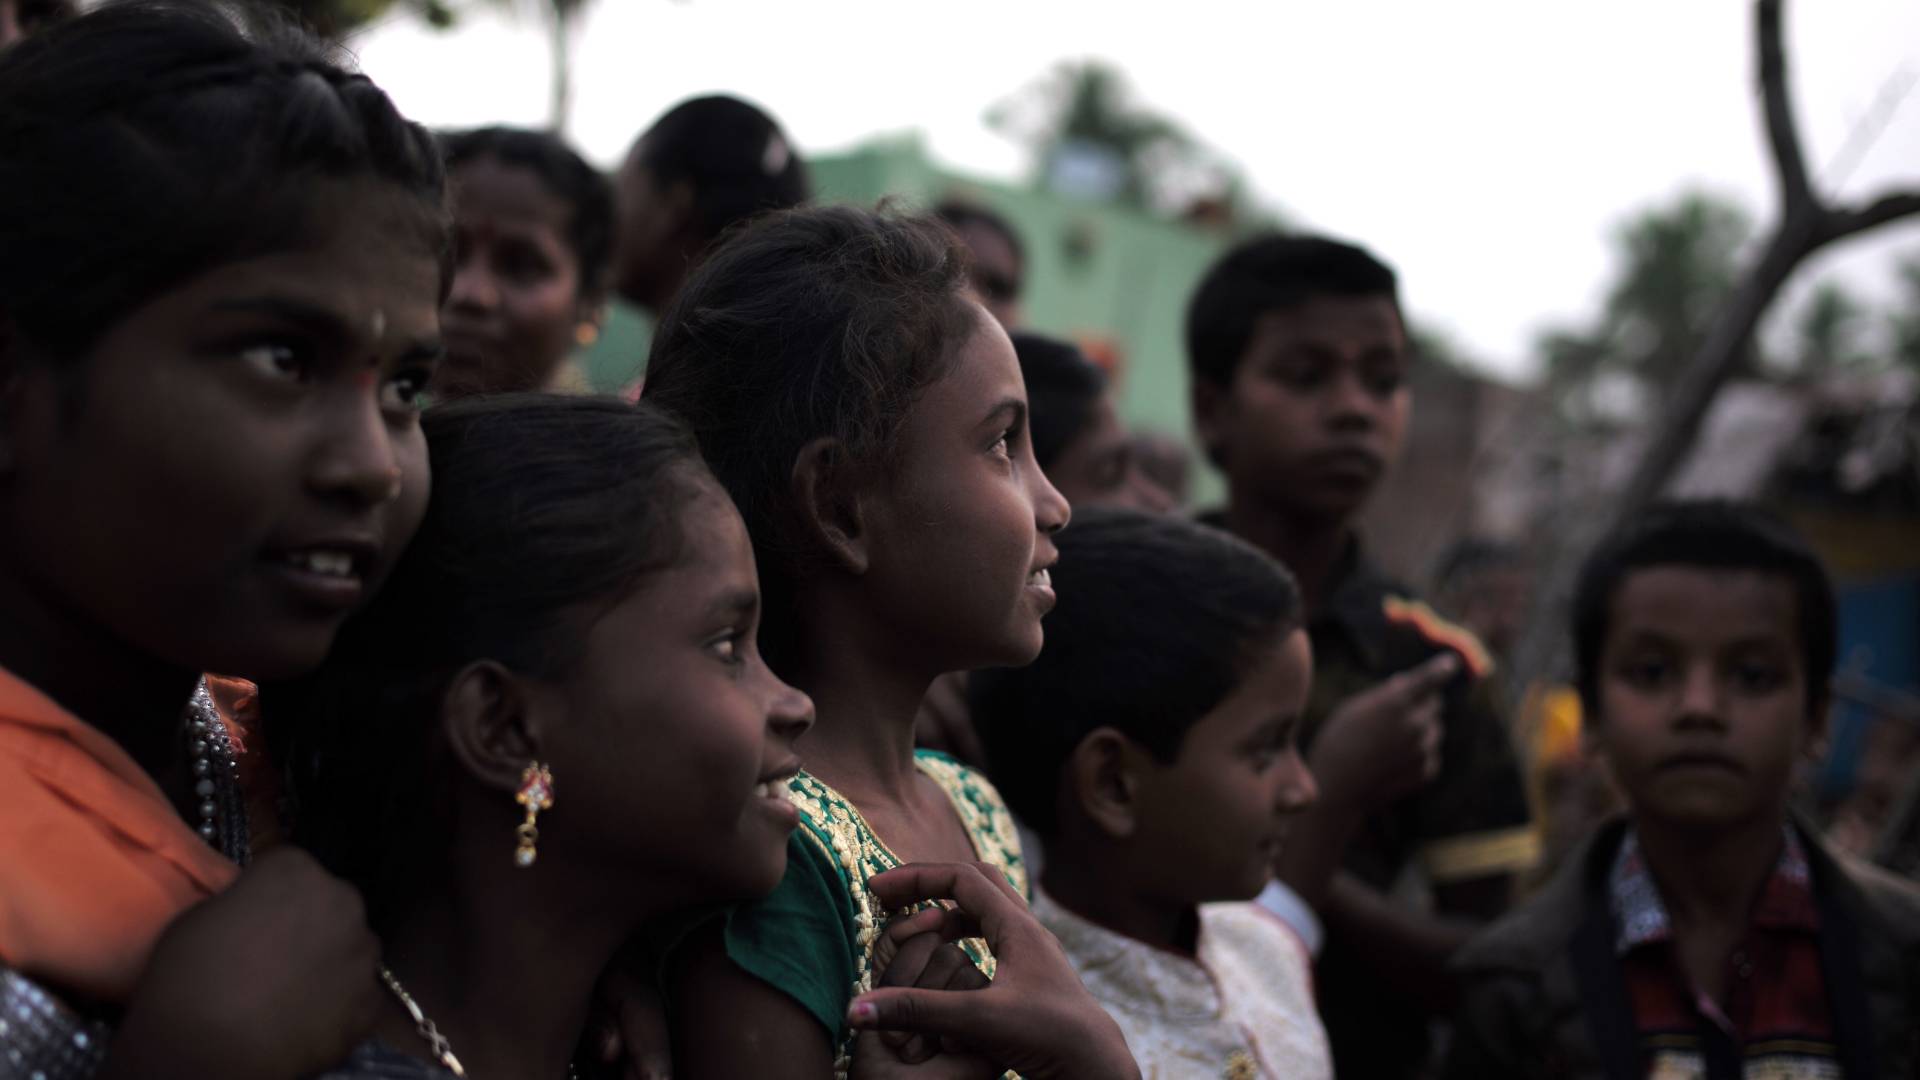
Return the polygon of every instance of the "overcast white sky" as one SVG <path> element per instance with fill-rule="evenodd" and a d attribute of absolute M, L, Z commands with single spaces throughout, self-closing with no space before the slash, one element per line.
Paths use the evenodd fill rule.
<path fill-rule="evenodd" d="M 1023 176 L 1023 151 L 984 123 L 985 110 L 1066 59 L 1101 57 L 1126 70 L 1141 101 L 1166 112 L 1240 163 L 1260 195 L 1309 225 L 1362 240 L 1399 267 L 1408 305 L 1499 372 L 1524 373 L 1534 335 L 1545 324 L 1582 319 L 1594 309 L 1611 267 L 1610 231 L 1624 216 L 1693 184 L 1731 194 L 1764 219 L 1775 196 L 1753 86 L 1750 4 L 1742 0 L 1197 0 L 1126 5 L 1085 0 L 980 0 L 964 5 L 910 0 L 596 0 L 574 52 L 577 86 L 571 133 L 589 159 L 612 166 L 635 134 L 672 103 L 699 92 L 732 91 L 767 105 L 806 152 L 840 151 L 875 135 L 920 129 L 938 160 L 963 171 L 1005 179 Z M 1920 4 L 1912 0 L 1802 0 L 1789 6 L 1788 36 L 1797 109 L 1809 161 L 1823 189 L 1857 200 L 1901 179 L 1920 187 L 1920 89 L 1907 95 L 1869 150 L 1840 177 L 1845 145 L 1887 95 L 1920 79 Z M 415 118 L 434 126 L 545 121 L 549 64 L 542 28 L 536 20 L 473 15 L 449 35 L 395 20 L 354 44 L 363 66 Z M 1920 223 L 1828 252 L 1796 284 L 1832 273 L 1884 297 L 1896 255 L 1920 253 Z"/>

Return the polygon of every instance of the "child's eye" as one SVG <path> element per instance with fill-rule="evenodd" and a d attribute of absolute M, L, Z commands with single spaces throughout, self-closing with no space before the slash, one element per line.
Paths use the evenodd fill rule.
<path fill-rule="evenodd" d="M 499 270 L 502 276 L 519 284 L 529 284 L 542 281 L 554 274 L 554 268 L 544 254 L 528 245 L 516 244 L 503 251 L 500 259 Z"/>
<path fill-rule="evenodd" d="M 431 371 L 423 366 L 398 372 L 383 386 L 381 403 L 382 407 L 396 412 L 413 413 L 420 411 L 426 407 Z"/>
<path fill-rule="evenodd" d="M 1620 676 L 1626 683 L 1639 689 L 1648 690 L 1657 688 L 1665 682 L 1670 672 L 1670 667 L 1663 660 L 1648 658 L 1626 661 L 1617 669 Z"/>
<path fill-rule="evenodd" d="M 1397 391 L 1404 382 L 1404 373 L 1397 369 L 1379 369 L 1367 373 L 1364 379 L 1367 390 L 1378 397 L 1388 397 Z"/>
<path fill-rule="evenodd" d="M 1010 428 L 1007 432 L 1002 432 L 989 448 L 990 453 L 1002 457 L 1010 457 L 1015 433 Z"/>
<path fill-rule="evenodd" d="M 1781 687 L 1786 681 L 1785 673 L 1777 664 L 1763 661 L 1751 661 L 1738 664 L 1733 673 L 1734 682 L 1737 688 L 1743 692 L 1753 694 L 1769 693 Z"/>
<path fill-rule="evenodd" d="M 259 342 L 241 347 L 237 352 L 238 358 L 256 372 L 269 378 L 286 381 L 303 381 L 310 375 L 310 364 L 303 352 L 294 346 L 281 342 Z"/>
<path fill-rule="evenodd" d="M 744 632 L 735 630 L 715 639 L 709 643 L 708 648 L 721 662 L 730 665 L 737 665 L 745 662 Z"/>
<path fill-rule="evenodd" d="M 1326 379 L 1326 365 L 1306 360 L 1293 360 L 1272 364 L 1265 370 L 1271 379 L 1288 388 L 1305 391 L 1313 389 Z"/>
<path fill-rule="evenodd" d="M 1257 771 L 1265 772 L 1285 757 L 1293 744 L 1293 724 L 1289 722 L 1274 730 L 1249 747 L 1249 755 Z"/>

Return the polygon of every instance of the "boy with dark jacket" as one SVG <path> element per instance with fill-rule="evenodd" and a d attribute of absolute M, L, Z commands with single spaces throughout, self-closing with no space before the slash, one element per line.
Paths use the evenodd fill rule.
<path fill-rule="evenodd" d="M 1723 503 L 1679 503 L 1655 509 L 1602 544 L 1583 570 L 1573 612 L 1578 684 L 1592 731 L 1628 802 L 1627 816 L 1601 828 L 1540 894 L 1481 935 L 1454 960 L 1467 988 L 1445 1074 L 1451 1077 L 1770 1077 L 1909 1077 L 1920 1063 L 1920 889 L 1830 851 L 1787 810 L 1793 772 L 1823 727 L 1837 637 L 1833 588 L 1818 559 L 1786 525 L 1754 509 Z"/>

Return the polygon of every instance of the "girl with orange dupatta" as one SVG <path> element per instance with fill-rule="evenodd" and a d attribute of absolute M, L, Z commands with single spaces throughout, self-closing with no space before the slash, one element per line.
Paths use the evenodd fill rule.
<path fill-rule="evenodd" d="M 209 670 L 256 680 L 296 676 L 320 664 L 342 622 L 377 588 L 421 518 L 429 484 L 417 407 L 437 355 L 444 233 L 441 164 L 428 134 L 400 117 L 380 89 L 328 61 L 300 36 L 185 0 L 111 3 L 0 54 L 0 343 L 0 1018 L 0 1075 L 284 1078 L 319 1071 L 360 1041 L 380 1005 L 376 949 L 356 894 L 302 854 L 276 850 L 241 868 L 246 835 L 234 745 L 199 680 Z M 213 683 L 231 709 L 244 688 Z"/>

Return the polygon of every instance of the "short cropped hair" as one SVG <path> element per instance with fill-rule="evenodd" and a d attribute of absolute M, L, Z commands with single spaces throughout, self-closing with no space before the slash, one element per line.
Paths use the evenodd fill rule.
<path fill-rule="evenodd" d="M 1609 629 L 1614 598 L 1630 574 L 1650 568 L 1675 566 L 1713 570 L 1751 571 L 1787 579 L 1793 586 L 1797 601 L 1797 635 L 1807 679 L 1807 708 L 1810 714 L 1824 703 L 1837 652 L 1837 606 L 1833 584 L 1819 557 L 1790 524 L 1754 505 L 1720 500 L 1688 500 L 1658 504 L 1605 539 L 1583 565 L 1576 592 L 1571 622 L 1576 654 L 1576 679 L 1584 710 L 1598 720 L 1601 654 Z"/>
<path fill-rule="evenodd" d="M 1324 237 L 1272 233 L 1252 238 L 1234 247 L 1213 264 L 1194 293 L 1187 312 L 1186 337 L 1189 370 L 1193 378 L 1221 386 L 1230 383 L 1262 315 L 1296 306 L 1316 296 L 1358 297 L 1385 296 L 1398 306 L 1397 281 L 1394 271 L 1363 248 Z"/>
<path fill-rule="evenodd" d="M 1229 534 L 1191 521 L 1124 510 L 1089 509 L 1075 514 L 1074 526 L 1057 537 L 1061 558 L 1051 571 L 1060 599 L 1047 620 L 1047 643 L 1035 663 L 1023 668 L 977 672 L 969 683 L 973 719 L 987 754 L 990 775 L 1016 814 L 1045 836 L 1057 829 L 1056 800 L 1062 770 L 1080 741 L 1099 727 L 1114 727 L 1144 747 L 1159 762 L 1175 761 L 1188 730 L 1235 691 L 1261 650 L 1301 626 L 1301 602 L 1291 574 L 1266 554 Z"/>

